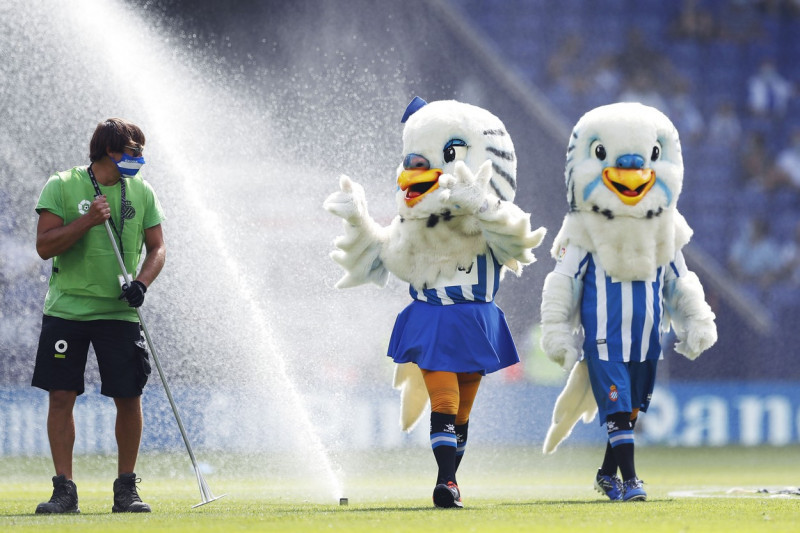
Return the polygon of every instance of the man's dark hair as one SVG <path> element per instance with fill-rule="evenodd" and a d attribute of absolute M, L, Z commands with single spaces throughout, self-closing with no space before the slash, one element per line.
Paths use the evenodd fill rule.
<path fill-rule="evenodd" d="M 100 160 L 107 155 L 107 150 L 114 152 L 122 152 L 126 146 L 135 146 L 141 149 L 145 144 L 145 136 L 141 129 L 137 126 L 121 118 L 110 118 L 98 124 L 90 142 L 90 161 L 95 162 Z"/>

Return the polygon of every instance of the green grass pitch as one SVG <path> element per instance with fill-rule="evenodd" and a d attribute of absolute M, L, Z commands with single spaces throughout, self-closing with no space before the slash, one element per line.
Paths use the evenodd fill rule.
<path fill-rule="evenodd" d="M 282 462 L 274 457 L 204 456 L 216 469 L 204 476 L 215 495 L 227 494 L 224 498 L 193 509 L 201 497 L 186 454 L 143 454 L 139 461 L 140 493 L 153 508 L 151 515 L 111 514 L 111 484 L 115 468 L 115 457 L 76 457 L 75 469 L 82 514 L 67 516 L 38 516 L 32 513 L 38 502 L 49 499 L 51 468 L 49 458 L 0 458 L 0 531 L 161 532 L 310 531 L 465 532 L 545 531 L 549 533 L 585 531 L 682 532 L 771 532 L 800 530 L 800 496 L 754 492 L 762 488 L 774 491 L 800 485 L 800 447 L 770 448 L 709 448 L 687 449 L 644 447 L 637 449 L 637 468 L 648 492 L 648 502 L 622 503 L 606 501 L 591 488 L 602 450 L 564 447 L 552 456 L 543 456 L 537 448 L 471 448 L 458 475 L 466 507 L 462 510 L 433 509 L 430 498 L 434 468 L 431 451 L 417 448 L 378 453 L 340 453 L 333 456 L 349 505 L 339 505 L 335 495 L 314 480 L 297 477 L 289 460 L 268 475 L 253 475 L 257 461 Z"/>

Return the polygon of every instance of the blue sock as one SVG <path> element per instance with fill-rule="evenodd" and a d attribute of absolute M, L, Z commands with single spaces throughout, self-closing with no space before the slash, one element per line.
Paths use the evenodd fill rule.
<path fill-rule="evenodd" d="M 608 441 L 624 482 L 635 477 L 636 477 L 634 462 L 634 435 L 633 424 L 630 418 L 630 413 L 615 413 L 607 417 Z"/>
<path fill-rule="evenodd" d="M 456 482 L 455 474 L 456 462 L 457 439 L 455 429 L 455 419 L 456 415 L 451 415 L 435 412 L 431 412 L 430 440 L 432 448 L 438 467 L 437 484 L 445 484 L 450 481 Z"/>

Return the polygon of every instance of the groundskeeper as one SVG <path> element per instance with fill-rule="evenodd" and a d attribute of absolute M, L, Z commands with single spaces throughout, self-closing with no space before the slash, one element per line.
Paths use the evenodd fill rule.
<path fill-rule="evenodd" d="M 118 448 L 118 476 L 113 485 L 113 512 L 150 512 L 150 506 L 140 500 L 136 485 L 141 480 L 134 474 L 143 428 L 141 395 L 150 373 L 150 363 L 136 308 L 142 305 L 148 288 L 158 275 L 165 262 L 166 251 L 162 230 L 163 212 L 152 186 L 138 175 L 144 161 L 145 136 L 139 127 L 123 119 L 111 118 L 98 124 L 90 141 L 90 164 L 51 175 L 42 191 L 35 209 L 39 215 L 36 243 L 37 252 L 43 260 L 52 259 L 52 271 L 44 304 L 42 325 L 32 384 L 49 392 L 47 431 L 55 470 L 52 498 L 36 507 L 36 513 L 79 513 L 77 488 L 73 480 L 73 451 L 75 436 L 73 409 L 77 396 L 84 392 L 84 377 L 89 345 L 95 350 L 101 380 L 101 394 L 113 398 L 116 408 L 115 436 Z M 111 227 L 131 280 L 129 284 L 120 282 L 120 266 L 105 228 L 106 220 Z"/>

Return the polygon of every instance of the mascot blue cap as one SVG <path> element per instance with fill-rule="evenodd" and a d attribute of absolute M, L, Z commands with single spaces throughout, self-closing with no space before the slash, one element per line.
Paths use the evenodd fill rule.
<path fill-rule="evenodd" d="M 415 96 L 410 103 L 409 103 L 401 120 L 401 123 L 405 123 L 411 115 L 427 104 L 427 102 L 418 96 Z"/>

